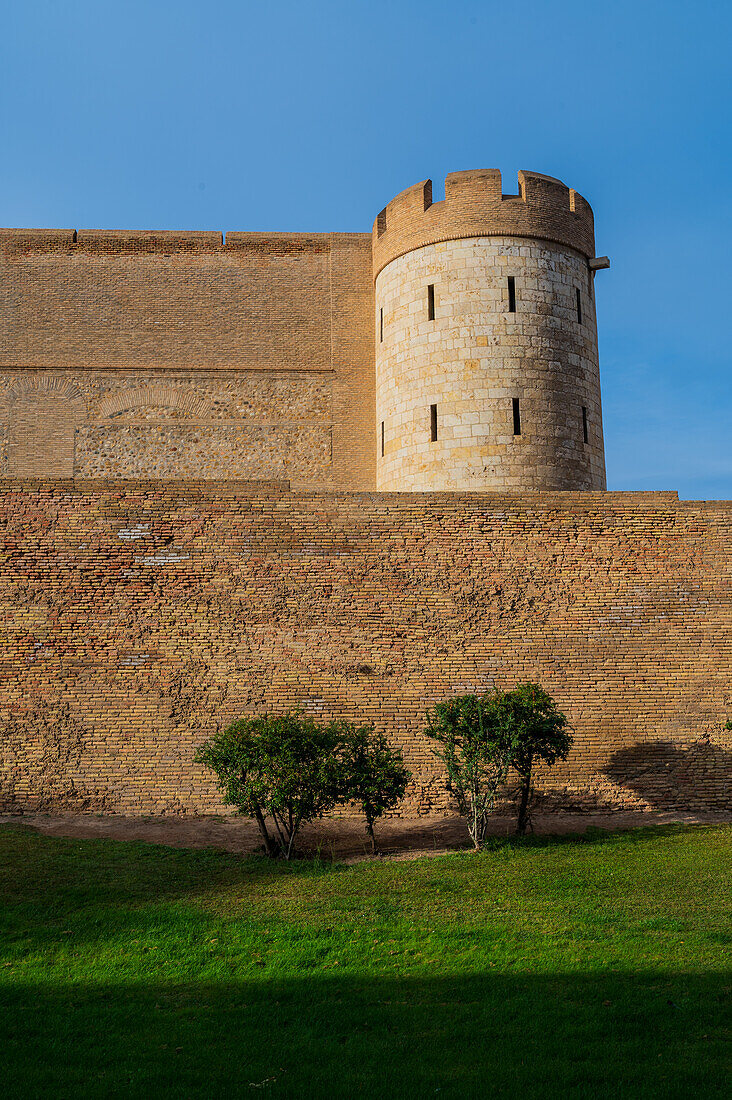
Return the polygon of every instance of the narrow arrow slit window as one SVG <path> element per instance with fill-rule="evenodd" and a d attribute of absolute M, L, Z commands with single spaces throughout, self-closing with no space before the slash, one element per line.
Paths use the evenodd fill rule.
<path fill-rule="evenodd" d="M 507 276 L 508 292 L 508 312 L 515 313 L 516 309 L 515 276 Z"/>

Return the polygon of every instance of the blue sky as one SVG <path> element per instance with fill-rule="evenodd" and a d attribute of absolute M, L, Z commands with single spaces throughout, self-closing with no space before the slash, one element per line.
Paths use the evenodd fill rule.
<path fill-rule="evenodd" d="M 676 488 L 685 499 L 732 498 L 732 262 L 730 80 L 732 4 L 707 0 L 482 1 L 385 0 L 237 0 L 23 0 L 5 8 L 0 86 L 0 141 L 4 156 L 0 184 L 0 223 L 11 227 L 368 230 L 377 211 L 398 191 L 429 176 L 438 195 L 447 171 L 498 166 L 510 185 L 521 167 L 557 176 L 586 196 L 595 210 L 598 254 L 610 254 L 613 268 L 596 276 L 609 489 Z"/>

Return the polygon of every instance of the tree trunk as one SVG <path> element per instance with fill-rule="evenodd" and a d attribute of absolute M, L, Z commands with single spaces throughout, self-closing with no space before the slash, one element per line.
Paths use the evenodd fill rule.
<path fill-rule="evenodd" d="M 373 820 L 367 816 L 366 830 L 370 838 L 371 842 L 372 853 L 375 854 L 378 852 L 374 831 L 373 824 Z"/>
<path fill-rule="evenodd" d="M 472 801 L 470 809 L 472 821 L 472 824 L 469 824 L 469 834 L 473 842 L 475 852 L 479 850 L 479 816 L 478 803 L 479 793 L 476 785 L 474 782 L 472 792 Z"/>
<path fill-rule="evenodd" d="M 516 831 L 517 835 L 523 835 L 525 834 L 529 816 L 529 804 L 531 789 L 531 768 L 530 766 L 528 772 L 522 776 L 522 785 L 518 813 L 517 826 Z"/>
<path fill-rule="evenodd" d="M 284 821 L 281 822 L 277 814 L 273 812 L 272 815 L 277 831 L 279 839 L 279 854 L 286 858 L 286 855 L 288 847 L 285 825 Z"/>
<path fill-rule="evenodd" d="M 259 830 L 263 840 L 266 853 L 269 858 L 277 858 L 277 846 L 269 834 L 266 825 L 264 817 L 260 810 L 256 808 L 255 815 Z"/>

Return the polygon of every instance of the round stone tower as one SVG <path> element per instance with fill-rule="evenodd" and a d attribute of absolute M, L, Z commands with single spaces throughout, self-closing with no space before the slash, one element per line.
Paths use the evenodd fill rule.
<path fill-rule="evenodd" d="M 504 195 L 498 169 L 451 173 L 446 180 L 444 201 L 432 203 L 430 180 L 402 192 L 378 215 L 373 230 L 376 319 L 377 490 L 446 491 L 604 490 L 606 486 L 593 280 L 594 269 L 608 262 L 595 260 L 593 214 L 587 201 L 556 179 L 528 172 L 519 172 L 519 195 Z"/>

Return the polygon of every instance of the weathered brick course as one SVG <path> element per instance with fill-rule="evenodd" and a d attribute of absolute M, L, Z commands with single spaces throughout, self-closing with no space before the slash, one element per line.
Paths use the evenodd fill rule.
<path fill-rule="evenodd" d="M 286 483 L 24 481 L 2 484 L 2 681 L 0 692 L 2 808 L 188 813 L 220 808 L 211 778 L 191 762 L 196 744 L 238 714 L 299 706 L 312 715 L 371 719 L 403 748 L 416 777 L 402 810 L 427 813 L 447 805 L 439 769 L 421 731 L 426 706 L 450 694 L 535 678 L 557 697 L 576 730 L 572 757 L 542 781 L 545 797 L 566 807 L 729 809 L 731 743 L 721 726 L 732 711 L 732 502 L 680 503 L 674 493 L 401 494 L 290 492 Z"/>

